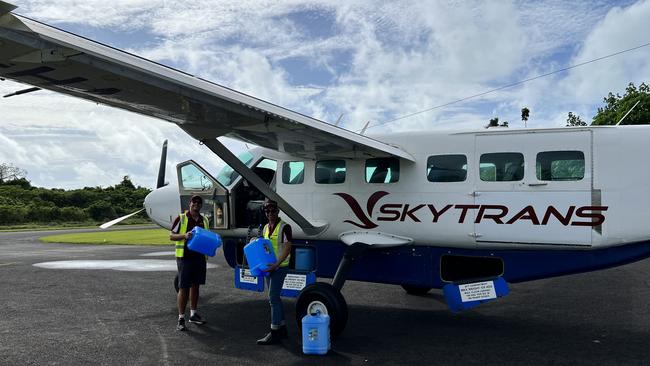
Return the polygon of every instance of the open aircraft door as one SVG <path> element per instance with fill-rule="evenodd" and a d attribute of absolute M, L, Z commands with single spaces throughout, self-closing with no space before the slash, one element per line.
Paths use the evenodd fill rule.
<path fill-rule="evenodd" d="M 576 129 L 573 133 L 551 131 L 514 132 L 524 134 L 514 139 L 512 130 L 501 133 L 491 132 L 476 136 L 476 161 L 481 172 L 474 191 L 476 209 L 475 230 L 474 235 L 479 246 L 481 242 L 501 242 L 543 244 L 557 244 L 577 246 L 591 246 L 593 232 L 601 228 L 591 225 L 593 212 L 588 207 L 600 205 L 600 192 L 593 187 L 592 162 L 592 131 Z"/>
<path fill-rule="evenodd" d="M 229 228 L 229 206 L 228 201 L 229 192 L 215 179 L 193 160 L 188 160 L 177 165 L 177 171 L 181 210 L 187 210 L 190 198 L 194 195 L 200 195 L 203 199 L 203 206 L 200 213 L 209 219 L 210 228 L 219 229 L 225 229 Z"/>

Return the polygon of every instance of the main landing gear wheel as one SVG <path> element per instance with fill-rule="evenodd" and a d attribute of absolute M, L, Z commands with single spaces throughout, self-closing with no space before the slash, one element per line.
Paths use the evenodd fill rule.
<path fill-rule="evenodd" d="M 421 296 L 426 294 L 432 289 L 429 287 L 423 287 L 408 285 L 401 285 L 401 286 L 407 293 L 408 294 L 413 295 L 417 295 Z"/>
<path fill-rule="evenodd" d="M 313 314 L 319 311 L 330 316 L 330 334 L 333 339 L 344 330 L 348 317 L 348 313 L 347 304 L 344 298 L 338 290 L 328 283 L 317 282 L 306 287 L 301 292 L 296 303 L 296 321 L 302 331 L 302 318 L 308 314 Z"/>
<path fill-rule="evenodd" d="M 176 293 L 180 292 L 179 291 L 179 282 L 178 273 L 175 277 L 173 282 Z"/>

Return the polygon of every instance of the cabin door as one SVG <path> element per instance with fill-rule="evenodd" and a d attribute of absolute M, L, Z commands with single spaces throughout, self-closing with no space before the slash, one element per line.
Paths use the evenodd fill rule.
<path fill-rule="evenodd" d="M 208 218 L 209 222 L 210 228 L 225 229 L 229 228 L 229 209 L 228 200 L 229 192 L 221 184 L 194 161 L 190 160 L 177 165 L 177 171 L 180 201 L 181 209 L 184 211 L 188 209 L 190 198 L 194 195 L 200 195 L 203 199 L 203 205 L 201 209 L 201 214 Z"/>
<path fill-rule="evenodd" d="M 479 175 L 475 185 L 475 235 L 478 245 L 482 242 L 493 242 L 581 246 L 591 246 L 592 231 L 600 228 L 592 226 L 593 212 L 587 207 L 599 205 L 600 197 L 597 191 L 592 190 L 592 135 L 590 131 L 580 130 L 545 131 L 487 133 L 476 137 L 476 162 L 479 166 Z"/>

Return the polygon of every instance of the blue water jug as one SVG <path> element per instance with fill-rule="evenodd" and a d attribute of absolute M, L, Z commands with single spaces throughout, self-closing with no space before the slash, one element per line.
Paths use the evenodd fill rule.
<path fill-rule="evenodd" d="M 270 272 L 264 272 L 267 267 L 268 263 L 276 263 L 276 258 L 271 241 L 263 238 L 258 238 L 253 241 L 244 247 L 244 252 L 252 275 L 256 277 L 263 276 L 268 276 Z"/>
<path fill-rule="evenodd" d="M 303 353 L 306 354 L 318 354 L 322 355 L 327 353 L 331 346 L 330 339 L 330 331 L 329 329 L 330 319 L 329 315 L 317 311 L 315 315 L 309 314 L 305 315 L 302 320 L 302 331 Z"/>
<path fill-rule="evenodd" d="M 197 226 L 192 229 L 192 234 L 191 238 L 187 242 L 187 247 L 192 250 L 209 256 L 214 256 L 218 247 L 222 245 L 221 237 L 217 234 L 210 231 Z"/>

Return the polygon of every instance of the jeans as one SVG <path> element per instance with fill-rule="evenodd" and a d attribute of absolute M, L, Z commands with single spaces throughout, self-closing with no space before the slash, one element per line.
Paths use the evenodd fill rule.
<path fill-rule="evenodd" d="M 267 280 L 267 284 L 269 287 L 269 297 L 271 309 L 271 329 L 277 329 L 285 325 L 285 322 L 283 306 L 280 295 L 284 280 L 287 274 L 287 267 L 280 267 L 271 273 Z"/>

